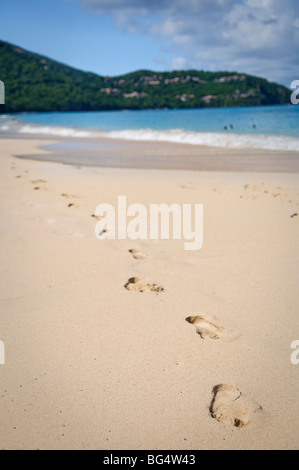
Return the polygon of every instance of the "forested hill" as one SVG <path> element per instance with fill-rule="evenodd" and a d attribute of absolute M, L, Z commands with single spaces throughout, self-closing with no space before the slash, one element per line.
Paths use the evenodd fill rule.
<path fill-rule="evenodd" d="M 1 111 L 8 112 L 35 111 L 70 111 L 128 109 L 173 108 L 217 107 L 226 106 L 243 106 L 281 104 L 289 102 L 290 90 L 283 86 L 269 82 L 265 79 L 236 72 L 209 72 L 193 70 L 166 72 L 155 72 L 143 70 L 115 77 L 106 77 L 78 70 L 37 54 L 25 50 L 16 46 L 0 40 L 0 79 L 5 83 L 5 106 L 1 106 Z"/>

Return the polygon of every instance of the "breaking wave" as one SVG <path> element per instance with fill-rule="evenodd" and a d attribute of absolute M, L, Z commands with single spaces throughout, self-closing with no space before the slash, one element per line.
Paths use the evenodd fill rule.
<path fill-rule="evenodd" d="M 227 133 L 209 132 L 195 132 L 182 129 L 158 130 L 147 129 L 133 130 L 125 130 L 102 132 L 98 130 L 94 130 L 79 128 L 47 126 L 24 124 L 14 119 L 6 119 L 2 116 L 4 118 L 0 124 L 0 131 L 5 132 L 11 132 L 21 134 L 26 134 L 75 138 L 99 138 L 120 139 L 138 141 L 156 141 L 183 144 L 198 145 L 212 147 L 222 147 L 236 149 L 258 149 L 288 151 L 299 151 L 299 138 L 275 135 L 251 134 L 239 134 L 228 131 Z"/>
<path fill-rule="evenodd" d="M 134 130 L 112 131 L 107 134 L 110 138 L 119 138 L 131 140 L 148 141 L 158 141 L 205 146 L 247 149 L 263 149 L 272 150 L 299 151 L 299 138 L 283 136 L 267 135 L 235 134 L 237 133 L 196 132 L 188 131 L 181 129 L 166 130 L 160 131 L 146 129 L 144 130 Z"/>

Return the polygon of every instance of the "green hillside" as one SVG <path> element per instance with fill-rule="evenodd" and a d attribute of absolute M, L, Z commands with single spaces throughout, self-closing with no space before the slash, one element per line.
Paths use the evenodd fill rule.
<path fill-rule="evenodd" d="M 143 70 L 115 77 L 104 77 L 92 73 L 80 71 L 45 57 L 25 50 L 19 47 L 0 40 L 0 79 L 5 83 L 5 105 L 1 107 L 4 112 L 39 111 L 67 111 L 166 108 L 186 108 L 236 106 L 248 106 L 281 104 L 289 102 L 290 91 L 285 87 L 274 83 L 270 83 L 265 79 L 234 72 L 219 72 L 215 73 L 195 70 L 166 72 L 155 72 Z"/>

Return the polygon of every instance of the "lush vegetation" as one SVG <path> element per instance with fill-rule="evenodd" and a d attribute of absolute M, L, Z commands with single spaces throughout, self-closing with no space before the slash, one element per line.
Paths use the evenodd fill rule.
<path fill-rule="evenodd" d="M 5 106 L 1 106 L 0 111 L 11 112 L 34 111 L 62 111 L 127 109 L 166 108 L 182 108 L 282 104 L 289 101 L 290 90 L 282 86 L 254 76 L 232 72 L 219 72 L 215 73 L 195 70 L 166 72 L 155 72 L 143 70 L 115 77 L 104 77 L 91 73 L 78 70 L 0 40 L 0 79 L 5 83 Z"/>

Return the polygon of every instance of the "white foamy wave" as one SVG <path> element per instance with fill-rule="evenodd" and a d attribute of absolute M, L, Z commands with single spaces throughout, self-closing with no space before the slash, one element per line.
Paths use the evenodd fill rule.
<path fill-rule="evenodd" d="M 36 134 L 51 135 L 65 137 L 74 137 L 83 138 L 98 137 L 100 133 L 93 132 L 86 130 L 77 129 L 73 128 L 58 127 L 50 126 L 24 125 L 18 129 L 18 132 L 22 134 Z"/>
<path fill-rule="evenodd" d="M 299 138 L 275 135 L 249 134 L 238 134 L 229 132 L 225 133 L 209 132 L 197 132 L 187 131 L 183 129 L 159 130 L 146 129 L 134 130 L 125 130 L 105 132 L 67 127 L 49 126 L 45 126 L 29 124 L 24 124 L 16 120 L 7 119 L 0 126 L 0 131 L 7 132 L 16 132 L 22 134 L 26 134 L 78 138 L 99 138 L 120 139 L 136 141 L 156 141 L 183 144 L 198 145 L 210 147 L 222 147 L 236 149 L 256 149 L 269 150 L 292 151 L 299 151 Z"/>
<path fill-rule="evenodd" d="M 24 124 L 17 120 L 13 118 L 7 118 L 9 119 L 4 119 L 4 123 L 0 127 L 0 131 L 6 131 L 14 133 L 25 134 L 52 136 L 86 138 L 100 137 L 102 135 L 100 133 L 87 130 L 68 127 L 48 126 L 37 125 L 29 124 Z"/>
<path fill-rule="evenodd" d="M 212 132 L 208 133 L 185 131 L 187 130 L 178 129 L 159 131 L 147 129 L 143 130 L 134 130 L 112 131 L 106 134 L 109 138 L 119 138 L 128 140 L 151 141 L 160 141 L 196 145 L 232 148 L 249 149 L 283 150 L 286 151 L 299 151 L 299 138 L 271 135 L 253 135 L 249 134 L 221 133 Z"/>

